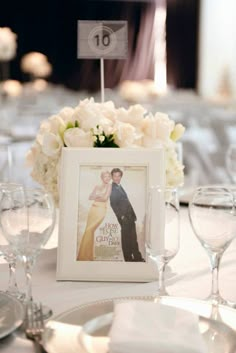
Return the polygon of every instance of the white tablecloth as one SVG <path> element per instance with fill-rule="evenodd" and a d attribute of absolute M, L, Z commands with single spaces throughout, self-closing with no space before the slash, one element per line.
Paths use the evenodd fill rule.
<path fill-rule="evenodd" d="M 93 282 L 56 282 L 56 248 L 51 249 L 43 250 L 35 269 L 33 277 L 33 290 L 35 299 L 39 300 L 51 307 L 55 315 L 73 307 L 81 304 L 96 300 L 120 296 L 143 295 L 150 295 L 154 294 L 157 287 L 157 283 L 115 283 Z M 210 274 L 209 261 L 206 253 L 192 232 L 188 217 L 186 208 L 181 208 L 181 235 L 180 250 L 176 257 L 170 262 L 170 269 L 167 273 L 166 279 L 167 289 L 170 295 L 203 299 L 209 296 L 211 280 Z M 219 279 L 220 281 L 220 289 L 223 297 L 236 302 L 236 241 L 233 241 L 225 253 L 222 260 Z M 24 338 L 16 332 L 16 333 L 0 341 L 0 350 L 5 353 L 33 352 L 32 343 Z M 7 264 L 0 264 L 1 271 L 0 286 L 2 290 L 6 289 L 8 274 Z M 50 248 L 56 243 L 57 235 L 55 231 L 47 247 Z"/>

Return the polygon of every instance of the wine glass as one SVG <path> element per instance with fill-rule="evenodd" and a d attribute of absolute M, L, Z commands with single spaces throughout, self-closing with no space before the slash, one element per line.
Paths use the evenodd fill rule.
<path fill-rule="evenodd" d="M 197 188 L 195 192 L 192 200 L 189 205 L 189 217 L 194 233 L 206 251 L 209 257 L 212 275 L 212 282 L 211 293 L 208 299 L 212 302 L 213 305 L 224 304 L 228 304 L 227 301 L 222 298 L 219 291 L 218 279 L 219 267 L 222 256 L 224 252 L 230 244 L 236 235 L 236 223 L 235 202 L 234 197 L 232 192 L 226 188 L 221 186 L 211 187 L 206 186 Z"/>
<path fill-rule="evenodd" d="M 27 291 L 26 296 L 26 304 L 33 300 L 32 293 L 32 271 L 38 255 L 52 233 L 55 223 L 55 208 L 51 195 L 45 191 L 40 189 L 28 189 L 23 188 L 11 190 L 7 189 L 2 192 L 2 198 L 0 201 L 0 221 L 3 233 L 3 234 L 9 242 L 14 247 L 21 258 L 25 267 Z M 52 313 L 51 309 L 44 307 L 43 310 L 43 314 L 45 318 L 49 317 Z"/>
<path fill-rule="evenodd" d="M 178 193 L 177 189 L 171 188 L 162 188 L 158 186 L 150 187 L 148 202 L 146 221 L 146 250 L 150 260 L 154 262 L 158 269 L 159 275 L 159 287 L 157 292 L 157 296 L 169 295 L 168 294 L 165 287 L 165 270 L 166 266 L 176 255 L 179 249 L 179 206 Z"/>
<path fill-rule="evenodd" d="M 9 265 L 9 275 L 8 288 L 5 292 L 19 299 L 24 299 L 24 294 L 19 291 L 16 280 L 16 273 L 17 255 L 14 248 L 11 246 L 3 236 L 0 230 L 0 254 Z M 10 146 L 6 144 L 0 146 L 0 199 L 1 197 L 1 190 L 7 188 L 15 188 L 22 187 L 18 184 L 12 183 L 8 183 L 11 177 L 12 165 L 12 154 Z"/>
<path fill-rule="evenodd" d="M 233 145 L 230 145 L 226 153 L 226 166 L 228 173 L 230 177 L 234 184 L 235 182 L 236 184 L 236 146 L 235 144 L 231 144 Z"/>
<path fill-rule="evenodd" d="M 10 146 L 6 144 L 7 145 L 3 144 L 5 145 L 0 145 L 0 182 L 9 182 L 10 178 L 11 180 L 12 161 L 12 154 Z"/>

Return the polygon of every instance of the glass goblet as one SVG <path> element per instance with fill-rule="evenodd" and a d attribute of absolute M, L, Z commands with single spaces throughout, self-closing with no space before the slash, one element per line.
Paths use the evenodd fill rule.
<path fill-rule="evenodd" d="M 9 274 L 8 287 L 6 291 L 6 293 L 10 294 L 18 299 L 23 300 L 24 298 L 24 294 L 19 291 L 16 279 L 17 256 L 17 254 L 16 250 L 5 238 L 2 233 L 2 231 L 0 228 L 0 254 L 8 264 L 9 268 Z M 0 201 L 2 196 L 2 191 L 8 189 L 13 190 L 18 188 L 22 189 L 22 185 L 18 184 L 10 183 L 0 183 Z"/>
<path fill-rule="evenodd" d="M 159 287 L 157 291 L 157 296 L 168 295 L 165 285 L 165 270 L 166 266 L 176 255 L 179 249 L 179 206 L 178 193 L 177 189 L 171 188 L 161 188 L 157 186 L 150 188 L 148 201 L 146 223 L 146 250 L 149 257 L 155 264 L 157 266 L 159 274 Z"/>
<path fill-rule="evenodd" d="M 0 145 L 0 182 L 9 182 L 11 178 L 12 164 L 12 154 L 11 149 L 9 145 Z"/>
<path fill-rule="evenodd" d="M 38 255 L 52 233 L 55 223 L 55 208 L 51 195 L 44 191 L 39 189 L 18 189 L 16 190 L 5 190 L 2 194 L 2 198 L 0 204 L 0 221 L 3 233 L 9 243 L 15 247 L 24 264 L 26 276 L 27 293 L 26 294 L 26 305 L 29 301 L 33 301 L 32 292 L 32 271 Z M 45 306 L 43 314 L 45 318 L 50 316 L 53 312 Z"/>
<path fill-rule="evenodd" d="M 198 187 L 195 192 L 192 200 L 189 205 L 189 217 L 194 233 L 206 251 L 209 257 L 212 275 L 212 280 L 211 293 L 208 299 L 215 305 L 228 303 L 221 297 L 219 290 L 218 277 L 220 262 L 223 254 L 236 235 L 236 219 L 234 197 L 231 191 L 223 187 Z"/>
<path fill-rule="evenodd" d="M 233 145 L 230 145 L 226 153 L 226 167 L 231 180 L 235 185 L 236 183 L 236 144 L 231 144 Z"/>

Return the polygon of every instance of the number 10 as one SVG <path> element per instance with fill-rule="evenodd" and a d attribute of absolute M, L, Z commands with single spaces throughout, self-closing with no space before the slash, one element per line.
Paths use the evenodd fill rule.
<path fill-rule="evenodd" d="M 95 36 L 96 42 L 96 44 L 99 48 L 100 44 L 100 39 L 102 44 L 102 45 L 106 47 L 110 45 L 111 40 L 110 39 L 110 34 L 104 34 L 100 36 L 98 35 Z"/>

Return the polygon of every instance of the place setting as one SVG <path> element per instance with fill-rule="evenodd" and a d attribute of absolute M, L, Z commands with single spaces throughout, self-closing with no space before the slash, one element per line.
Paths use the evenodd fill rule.
<path fill-rule="evenodd" d="M 229 38 L 234 29 L 228 18 L 236 9 L 233 4 L 223 8 L 217 3 L 205 5 L 205 1 L 191 0 L 188 6 L 181 0 L 177 6 L 168 1 L 133 1 L 97 0 L 61 7 L 53 1 L 40 15 L 42 26 L 38 26 L 34 11 L 24 8 L 25 20 L 2 13 L 0 20 L 0 340 L 0 350 L 4 353 L 174 353 L 236 353 L 236 337 L 235 255 L 236 247 L 236 148 L 234 68 L 226 53 L 233 53 Z M 212 25 L 219 22 L 219 12 L 223 24 L 220 32 Z M 214 51 L 218 44 L 222 55 Z"/>

